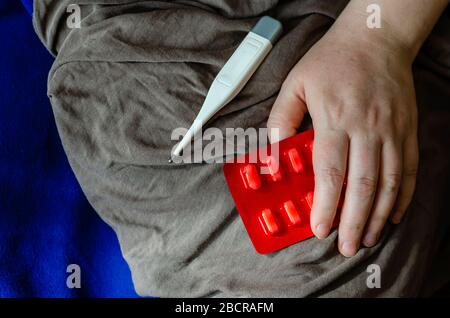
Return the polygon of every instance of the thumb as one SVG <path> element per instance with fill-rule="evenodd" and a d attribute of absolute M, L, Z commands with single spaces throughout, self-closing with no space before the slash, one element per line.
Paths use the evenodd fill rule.
<path fill-rule="evenodd" d="M 278 96 L 273 106 L 267 122 L 267 124 L 270 143 L 274 143 L 291 136 L 295 135 L 302 122 L 307 109 L 304 99 L 299 93 L 303 90 L 302 86 L 295 85 L 285 82 L 282 86 Z"/>

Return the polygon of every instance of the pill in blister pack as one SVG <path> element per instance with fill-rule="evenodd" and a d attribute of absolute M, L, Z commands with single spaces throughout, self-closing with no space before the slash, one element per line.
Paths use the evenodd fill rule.
<path fill-rule="evenodd" d="M 314 134 L 313 130 L 309 130 L 279 142 L 243 155 L 224 164 L 224 172 L 227 183 L 237 208 L 256 251 L 262 254 L 270 253 L 288 246 L 313 236 L 310 224 L 310 216 L 314 195 L 314 175 L 312 167 L 312 151 Z M 340 208 L 342 201 L 342 197 L 339 206 Z M 334 225 L 338 224 L 336 219 Z"/>

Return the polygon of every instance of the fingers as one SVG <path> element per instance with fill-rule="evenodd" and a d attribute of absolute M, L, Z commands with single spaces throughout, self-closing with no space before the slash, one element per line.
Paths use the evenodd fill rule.
<path fill-rule="evenodd" d="M 407 138 L 403 146 L 403 166 L 402 181 L 400 187 L 399 193 L 391 221 L 395 224 L 399 224 L 406 210 L 412 199 L 414 192 L 415 188 L 418 165 L 419 155 L 418 147 L 418 143 L 416 135 L 412 135 Z"/>
<path fill-rule="evenodd" d="M 402 163 L 401 144 L 397 144 L 392 141 L 383 144 L 381 151 L 380 176 L 378 190 L 372 211 L 367 224 L 364 237 L 362 242 L 365 246 L 370 247 L 374 246 L 377 242 L 381 232 L 395 204 L 402 176 Z"/>
<path fill-rule="evenodd" d="M 359 135 L 351 138 L 350 142 L 348 172 L 348 178 L 344 204 L 342 211 L 338 232 L 338 247 L 342 255 L 349 257 L 355 255 L 359 247 L 362 235 L 368 218 L 371 211 L 376 192 L 379 172 L 380 146 L 381 144 L 378 139 Z"/>
<path fill-rule="evenodd" d="M 307 110 L 305 103 L 296 92 L 297 92 L 298 87 L 292 87 L 295 85 L 288 82 L 285 82 L 282 87 L 270 113 L 267 125 L 269 129 L 269 139 L 271 143 L 274 143 L 291 136 L 295 135 L 302 121 Z"/>
<path fill-rule="evenodd" d="M 316 115 L 312 117 L 315 128 L 315 137 L 313 153 L 313 165 L 315 177 L 314 202 L 311 212 L 311 227 L 314 234 L 319 238 L 327 237 L 332 227 L 346 174 L 348 178 L 344 204 L 342 208 L 338 232 L 338 246 L 342 255 L 349 257 L 355 255 L 361 244 L 370 247 L 376 244 L 390 215 L 392 223 L 399 223 L 403 216 L 412 198 L 414 192 L 418 165 L 418 146 L 416 134 L 411 135 L 403 142 L 393 140 L 402 138 L 398 135 L 390 136 L 392 140 L 381 142 L 381 137 L 386 135 L 379 132 L 376 138 L 364 133 L 349 136 L 348 127 L 337 130 L 316 123 L 318 117 L 321 117 L 320 108 L 309 105 Z M 298 81 L 286 80 L 274 104 L 268 120 L 269 139 L 273 143 L 296 134 L 307 111 L 303 85 Z M 354 122 L 346 123 L 351 127 Z"/>
<path fill-rule="evenodd" d="M 311 213 L 311 227 L 315 235 L 319 238 L 324 238 L 329 234 L 335 215 L 346 171 L 348 147 L 348 137 L 346 133 L 333 130 L 316 129 L 313 153 L 313 164 L 315 176 L 315 184 L 313 205 Z"/>

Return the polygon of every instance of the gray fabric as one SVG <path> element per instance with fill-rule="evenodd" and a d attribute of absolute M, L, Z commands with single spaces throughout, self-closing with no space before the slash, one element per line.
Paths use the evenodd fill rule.
<path fill-rule="evenodd" d="M 54 0 L 35 0 L 34 27 L 43 42 L 56 57 L 48 82 L 48 91 L 61 139 L 71 165 L 89 201 L 99 214 L 117 233 L 123 254 L 131 269 L 136 291 L 142 295 L 177 296 L 268 296 L 304 297 L 308 296 L 416 296 L 426 281 L 426 272 L 437 245 L 437 226 L 446 197 L 445 191 L 449 177 L 450 136 L 450 24 L 448 16 L 443 17 L 420 55 L 415 70 L 420 119 L 420 141 L 421 161 L 416 195 L 403 223 L 396 227 L 388 225 L 379 244 L 373 248 L 364 248 L 353 258 L 341 257 L 335 246 L 336 231 L 327 240 L 310 239 L 275 253 L 263 256 L 254 251 L 226 187 L 220 164 L 194 164 L 168 165 L 167 159 L 174 142 L 169 139 L 175 127 L 188 127 L 193 120 L 215 75 L 259 17 L 266 14 L 283 21 L 284 33 L 258 71 L 239 95 L 210 125 L 216 127 L 263 127 L 278 91 L 289 70 L 326 31 L 345 5 L 346 1 L 295 0 L 279 2 L 275 0 L 248 1 L 228 0 L 177 1 L 171 2 L 123 0 L 108 1 Z M 68 29 L 65 22 L 69 3 L 80 3 L 83 19 L 81 29 Z M 367 266 L 373 263 L 380 265 L 382 272 L 382 289 L 366 288 Z"/>

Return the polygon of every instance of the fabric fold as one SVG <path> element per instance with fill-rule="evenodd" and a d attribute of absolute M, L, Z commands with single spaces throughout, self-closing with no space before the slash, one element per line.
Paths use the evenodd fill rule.
<path fill-rule="evenodd" d="M 415 68 L 417 92 L 421 118 L 420 137 L 422 158 L 417 193 L 404 222 L 396 227 L 388 226 L 376 248 L 362 249 L 355 257 L 348 259 L 341 256 L 335 247 L 336 232 L 325 240 L 310 239 L 270 255 L 259 255 L 253 249 L 227 189 L 220 164 L 200 164 L 170 165 L 166 162 L 172 146 L 171 133 L 176 127 L 188 127 L 199 110 L 210 84 L 220 68 L 261 15 L 269 14 L 283 22 L 285 33 L 241 93 L 208 126 L 223 129 L 227 127 L 256 128 L 265 127 L 268 115 L 282 83 L 293 66 L 328 29 L 345 5 L 347 1 L 239 1 L 235 0 L 171 1 L 67 1 L 35 0 L 34 26 L 42 41 L 57 58 L 48 78 L 48 90 L 59 133 L 70 163 L 89 201 L 103 219 L 116 231 L 125 258 L 131 268 L 136 291 L 142 295 L 179 296 L 271 297 L 340 296 L 412 296 L 420 293 L 432 253 L 430 248 L 439 239 L 434 234 L 446 196 L 444 179 L 450 177 L 448 141 L 450 117 L 449 78 L 435 74 L 436 65 L 441 65 L 441 74 L 448 74 L 450 32 L 431 36 Z M 383 269 L 383 285 L 382 289 L 371 289 L 366 286 L 367 266 L 375 262 Z M 79 4 L 82 15 L 81 29 L 68 29 L 66 22 L 68 4 Z M 448 15 L 439 22 L 448 25 Z M 433 193 L 427 188 L 433 183 Z"/>

